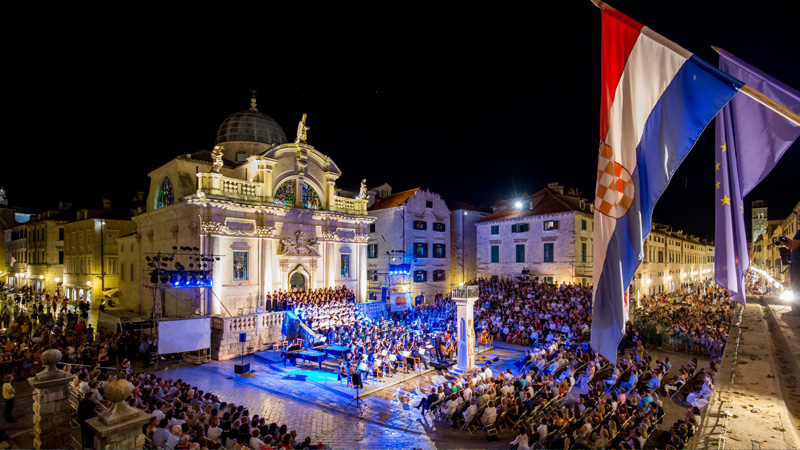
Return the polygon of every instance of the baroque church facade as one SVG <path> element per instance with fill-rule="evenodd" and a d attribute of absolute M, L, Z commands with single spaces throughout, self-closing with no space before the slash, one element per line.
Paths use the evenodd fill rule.
<path fill-rule="evenodd" d="M 214 150 L 178 156 L 149 173 L 151 183 L 145 212 L 134 217 L 138 231 L 118 239 L 121 276 L 120 285 L 120 304 L 144 315 L 152 311 L 154 295 L 150 275 L 152 269 L 148 258 L 168 254 L 166 266 L 180 259 L 182 265 L 211 264 L 212 287 L 199 288 L 165 289 L 160 293 L 166 315 L 208 314 L 229 317 L 269 310 L 264 300 L 271 291 L 295 289 L 302 290 L 344 286 L 354 291 L 358 302 L 367 300 L 367 243 L 370 224 L 375 220 L 367 214 L 367 201 L 364 191 L 352 198 L 337 195 L 336 181 L 343 173 L 333 160 L 306 142 L 308 129 L 303 115 L 293 142 L 287 141 L 285 132 L 273 119 L 257 109 L 256 100 L 252 99 L 249 109 L 232 114 L 219 127 Z M 211 261 L 198 261 L 189 254 L 212 256 Z"/>

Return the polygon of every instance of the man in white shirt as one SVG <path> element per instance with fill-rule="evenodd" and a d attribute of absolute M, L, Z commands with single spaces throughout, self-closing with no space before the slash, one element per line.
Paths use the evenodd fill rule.
<path fill-rule="evenodd" d="M 464 413 L 464 419 L 467 424 L 471 422 L 475 416 L 475 415 L 478 411 L 478 408 L 474 401 L 470 401 L 470 405 Z"/>
<path fill-rule="evenodd" d="M 548 432 L 547 419 L 543 418 L 540 420 L 540 424 L 537 430 L 538 435 L 539 433 L 539 440 L 541 443 L 545 439 L 548 434 Z"/>
<path fill-rule="evenodd" d="M 493 402 L 490 401 L 485 409 L 483 414 L 481 417 L 481 422 L 484 426 L 493 424 L 495 422 L 497 414 L 496 409 Z"/>
<path fill-rule="evenodd" d="M 469 402 L 472 399 L 474 384 L 470 383 L 463 391 L 463 396 L 465 401 Z"/>

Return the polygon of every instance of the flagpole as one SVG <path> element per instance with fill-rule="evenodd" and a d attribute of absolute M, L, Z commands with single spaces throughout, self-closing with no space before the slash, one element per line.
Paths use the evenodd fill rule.
<path fill-rule="evenodd" d="M 800 114 L 796 113 L 787 107 L 748 85 L 745 84 L 739 91 L 791 122 L 796 126 L 800 126 Z M 718 53 L 722 48 L 712 45 L 712 49 Z"/>

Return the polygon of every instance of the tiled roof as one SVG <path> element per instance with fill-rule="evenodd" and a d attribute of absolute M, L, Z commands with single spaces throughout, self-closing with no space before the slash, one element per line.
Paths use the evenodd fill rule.
<path fill-rule="evenodd" d="M 520 210 L 515 208 L 514 205 L 518 200 L 503 200 L 495 203 L 494 207 L 496 212 L 480 220 L 479 222 L 486 222 L 549 214 L 564 212 L 575 211 L 590 212 L 589 202 L 585 202 L 581 209 L 581 198 L 562 195 L 555 192 L 548 188 L 546 188 L 536 193 L 518 201 L 531 202 L 531 208 L 527 210 Z"/>
<path fill-rule="evenodd" d="M 369 209 L 369 211 L 372 211 L 400 206 L 404 204 L 411 196 L 416 194 L 421 188 L 415 188 L 410 190 L 409 190 L 390 195 L 384 198 L 378 200 L 378 201 L 374 206 Z"/>

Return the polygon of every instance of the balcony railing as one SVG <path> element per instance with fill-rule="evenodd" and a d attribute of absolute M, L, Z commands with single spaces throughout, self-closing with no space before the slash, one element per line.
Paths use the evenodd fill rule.
<path fill-rule="evenodd" d="M 234 178 L 225 177 L 219 174 L 211 173 L 198 173 L 198 191 L 208 195 L 212 195 L 228 197 L 241 200 L 250 201 L 263 202 L 267 200 L 264 190 L 264 184 L 260 183 L 247 181 Z"/>
<path fill-rule="evenodd" d="M 268 202 L 273 201 L 265 184 L 227 177 L 216 173 L 198 173 L 198 192 L 202 194 L 226 197 L 245 201 L 258 202 Z M 333 204 L 328 206 L 330 210 L 347 214 L 358 215 L 367 215 L 368 200 L 364 200 L 335 196 Z"/>
<path fill-rule="evenodd" d="M 334 204 L 329 210 L 356 215 L 366 215 L 368 202 L 366 199 L 357 199 L 335 196 L 334 199 Z"/>

